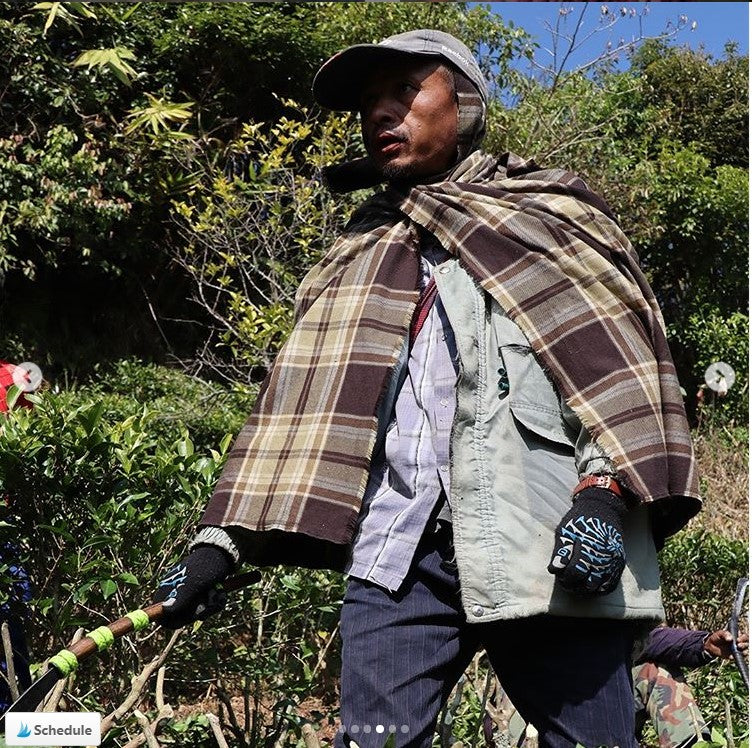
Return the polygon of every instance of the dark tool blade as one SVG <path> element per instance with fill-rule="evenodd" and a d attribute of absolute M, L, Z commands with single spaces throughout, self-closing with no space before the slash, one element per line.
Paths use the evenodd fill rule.
<path fill-rule="evenodd" d="M 33 712 L 40 705 L 57 682 L 64 677 L 56 667 L 50 666 L 46 673 L 21 694 L 18 700 L 13 703 L 7 711 L 20 712 Z M 0 719 L 0 728 L 4 727 L 4 714 Z"/>
<path fill-rule="evenodd" d="M 733 659 L 742 677 L 745 687 L 749 690 L 749 682 L 748 667 L 741 652 L 739 650 L 737 645 L 739 633 L 739 623 L 746 597 L 748 592 L 749 582 L 748 578 L 742 578 L 738 580 L 734 604 L 728 627 L 732 637 L 731 647 Z"/>

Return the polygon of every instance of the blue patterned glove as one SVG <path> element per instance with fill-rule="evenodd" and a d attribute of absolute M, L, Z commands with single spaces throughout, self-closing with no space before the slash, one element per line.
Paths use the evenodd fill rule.
<path fill-rule="evenodd" d="M 555 531 L 555 545 L 548 571 L 555 575 L 561 586 L 571 592 L 588 595 L 607 594 L 614 590 L 618 583 L 625 565 L 625 552 L 623 540 L 622 520 L 628 510 L 623 499 L 607 489 L 592 487 L 583 490 L 575 497 L 573 506 L 560 522 Z"/>
<path fill-rule="evenodd" d="M 164 611 L 159 623 L 164 627 L 174 629 L 184 626 L 196 620 L 203 619 L 223 608 L 226 602 L 226 593 L 217 589 L 217 585 L 224 580 L 233 569 L 233 562 L 228 553 L 214 545 L 199 545 L 176 565 L 170 569 L 162 579 L 153 598 L 153 602 L 163 602 Z"/>

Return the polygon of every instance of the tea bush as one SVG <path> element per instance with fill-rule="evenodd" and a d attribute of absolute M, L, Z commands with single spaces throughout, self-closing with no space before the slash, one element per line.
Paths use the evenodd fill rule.
<path fill-rule="evenodd" d="M 181 556 L 225 460 L 231 437 L 226 427 L 241 424 L 253 394 L 218 388 L 160 367 L 124 362 L 102 376 L 94 387 L 34 395 L 35 409 L 13 409 L 0 428 L 0 495 L 11 496 L 11 506 L 2 519 L 3 537 L 17 544 L 18 559 L 28 572 L 34 585 L 28 627 L 32 658 L 36 665 L 68 643 L 77 626 L 89 630 L 147 602 L 165 568 Z M 331 702 L 337 673 L 337 619 L 342 590 L 340 574 L 271 568 L 257 587 L 234 594 L 226 612 L 184 635 L 168 658 L 165 694 L 174 704 L 203 701 L 208 689 L 215 698 L 219 681 L 230 699 L 246 690 L 250 720 L 245 727 L 241 711 L 238 739 L 253 746 L 283 732 L 301 732 L 296 706 L 314 692 Z M 88 661 L 78 672 L 68 698 L 89 709 L 109 714 L 128 693 L 132 676 L 166 645 L 167 633 L 152 629 Z M 195 404 L 208 390 L 213 393 L 211 424 L 201 432 L 206 448 L 197 450 L 180 413 L 198 423 Z M 176 745 L 199 745 L 196 735 L 207 726 L 203 720 L 181 716 L 163 728 Z M 121 724 L 104 743 L 113 746 L 127 737 Z M 7 567 L 0 567 L 0 574 L 7 584 Z M 141 709 L 148 712 L 154 700 L 147 700 Z"/>
<path fill-rule="evenodd" d="M 669 625 L 713 631 L 727 626 L 734 600 L 737 581 L 749 573 L 748 543 L 699 530 L 690 532 L 684 531 L 669 539 L 659 558 L 662 572 L 662 591 Z M 748 695 L 735 665 L 727 661 L 715 661 L 686 675 L 694 691 L 697 702 L 708 724 L 726 731 L 726 701 L 730 707 L 734 737 L 738 740 L 748 735 Z M 743 627 L 749 614 L 745 610 Z"/>
<path fill-rule="evenodd" d="M 231 438 L 246 418 L 256 392 L 251 389 L 231 389 L 163 367 L 126 360 L 98 372 L 93 379 L 70 390 L 40 393 L 34 410 L 13 410 L 0 428 L 0 494 L 11 496 L 12 506 L 3 518 L 2 533 L 18 544 L 20 557 L 35 582 L 29 630 L 34 662 L 38 663 L 67 643 L 78 625 L 88 630 L 148 601 L 162 571 L 181 555 L 221 470 Z M 264 569 L 260 584 L 232 595 L 226 611 L 184 633 L 166 662 L 165 699 L 176 708 L 176 716 L 161 727 L 164 740 L 176 746 L 214 745 L 204 713 L 221 711 L 229 725 L 224 730 L 236 745 L 298 744 L 304 723 L 313 721 L 317 730 L 331 731 L 336 720 L 339 664 L 338 617 L 343 588 L 340 574 L 284 568 Z M 726 625 L 737 579 L 747 572 L 747 543 L 692 529 L 670 539 L 661 554 L 664 595 L 669 624 L 712 629 Z M 132 676 L 166 644 L 168 633 L 152 628 L 86 663 L 69 689 L 68 703 L 107 713 L 123 700 Z M 737 744 L 746 733 L 746 699 L 738 674 L 731 663 L 714 663 L 688 676 L 707 721 L 723 731 L 728 700 Z M 482 671 L 467 678 L 461 704 L 453 715 L 452 734 L 467 744 L 476 740 L 482 706 Z M 123 746 L 139 729 L 127 714 L 103 743 Z M 152 720 L 157 714 L 154 698 L 149 695 L 139 708 Z M 232 702 L 235 725 L 219 701 Z"/>
<path fill-rule="evenodd" d="M 117 362 L 113 365 L 97 367 L 85 387 L 88 397 L 99 397 L 104 404 L 104 413 L 114 418 L 124 418 L 133 412 L 136 404 L 148 407 L 153 416 L 149 426 L 153 434 L 173 441 L 179 437 L 181 428 L 186 428 L 197 451 L 214 449 L 228 433 L 235 434 L 240 430 L 252 408 L 258 389 L 257 384 L 225 386 L 189 375 L 175 368 L 130 359 Z"/>

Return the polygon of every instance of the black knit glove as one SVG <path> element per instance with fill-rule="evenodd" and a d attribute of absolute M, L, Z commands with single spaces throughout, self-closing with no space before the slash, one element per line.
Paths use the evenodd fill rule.
<path fill-rule="evenodd" d="M 622 520 L 628 510 L 623 499 L 611 491 L 597 487 L 589 487 L 577 494 L 572 507 L 563 518 L 555 530 L 555 545 L 548 571 L 555 575 L 561 586 L 571 592 L 587 595 L 609 594 L 617 585 L 625 565 Z"/>
<path fill-rule="evenodd" d="M 174 629 L 182 627 L 196 620 L 201 620 L 222 609 L 226 602 L 226 594 L 216 588 L 218 583 L 224 580 L 233 569 L 233 562 L 228 553 L 216 546 L 210 545 L 200 545 L 195 548 L 175 566 L 170 569 L 160 582 L 159 587 L 153 598 L 154 603 L 163 602 L 164 612 L 159 622 L 164 627 Z"/>

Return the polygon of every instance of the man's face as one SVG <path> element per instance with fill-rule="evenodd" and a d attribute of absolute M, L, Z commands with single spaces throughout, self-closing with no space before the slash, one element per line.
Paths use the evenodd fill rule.
<path fill-rule="evenodd" d="M 374 70 L 363 89 L 360 107 L 362 135 L 368 152 L 379 171 L 390 180 L 408 179 L 438 174 L 448 169 L 455 162 L 457 151 L 457 110 L 451 73 L 436 61 L 412 61 L 408 59 L 394 62 Z"/>

